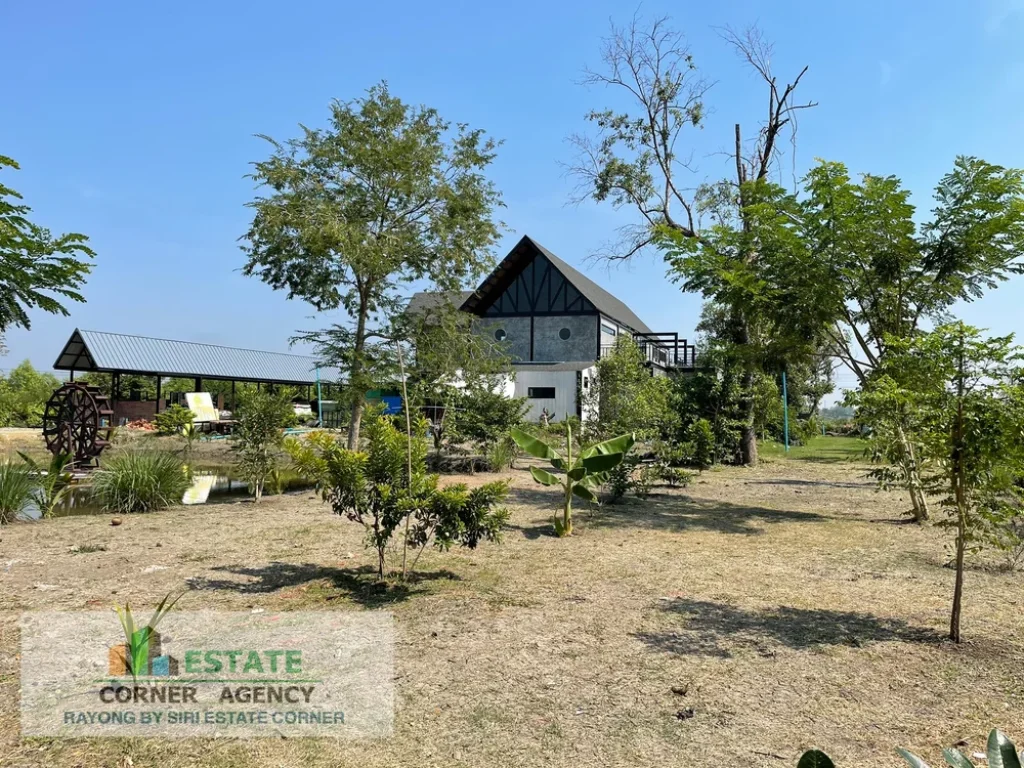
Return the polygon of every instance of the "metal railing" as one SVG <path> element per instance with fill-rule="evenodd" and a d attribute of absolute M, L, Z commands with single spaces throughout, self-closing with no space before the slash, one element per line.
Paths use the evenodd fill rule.
<path fill-rule="evenodd" d="M 634 334 L 633 338 L 640 350 L 646 362 L 664 368 L 676 368 L 691 369 L 696 367 L 696 348 L 685 340 L 678 338 L 678 333 L 666 333 Z M 611 353 L 615 348 L 614 344 L 600 346 L 600 357 L 604 357 Z"/>

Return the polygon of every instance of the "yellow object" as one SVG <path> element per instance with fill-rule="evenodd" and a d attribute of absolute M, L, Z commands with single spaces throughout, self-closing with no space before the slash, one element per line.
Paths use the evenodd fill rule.
<path fill-rule="evenodd" d="M 214 422 L 219 421 L 219 413 L 213 404 L 210 393 L 202 392 L 196 392 L 194 393 L 186 393 L 185 397 L 188 407 L 194 414 L 194 423 L 205 422 Z"/>

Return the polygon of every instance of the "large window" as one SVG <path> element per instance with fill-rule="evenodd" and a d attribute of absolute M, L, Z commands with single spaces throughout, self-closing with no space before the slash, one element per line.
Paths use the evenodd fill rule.
<path fill-rule="evenodd" d="M 554 399 L 556 396 L 556 389 L 553 387 L 528 387 L 528 399 Z"/>

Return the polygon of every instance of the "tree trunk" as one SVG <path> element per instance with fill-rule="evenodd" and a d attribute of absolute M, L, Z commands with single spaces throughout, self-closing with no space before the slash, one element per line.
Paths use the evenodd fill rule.
<path fill-rule="evenodd" d="M 915 522 L 923 522 L 929 520 L 929 511 L 920 476 L 920 469 L 917 463 L 916 453 L 912 444 L 902 426 L 897 423 L 897 436 L 900 443 L 900 449 L 903 467 L 906 478 L 906 482 L 912 505 L 912 515 Z"/>
<path fill-rule="evenodd" d="M 751 361 L 743 359 L 744 370 L 741 381 L 741 391 L 739 404 L 743 422 L 740 444 L 741 461 L 745 465 L 752 467 L 756 466 L 758 462 L 758 453 L 757 438 L 755 428 L 755 402 L 754 398 L 755 374 Z M 749 351 L 750 341 L 750 329 L 746 318 L 741 316 L 737 319 L 736 342 L 745 352 Z"/>
<path fill-rule="evenodd" d="M 757 438 L 755 428 L 755 404 L 753 396 L 754 376 L 753 371 L 746 371 L 743 376 L 742 385 L 744 392 L 740 402 L 741 409 L 743 414 L 744 424 L 741 435 L 740 448 L 742 464 L 752 467 L 758 465 L 758 453 Z"/>
<path fill-rule="evenodd" d="M 365 347 L 366 328 L 368 311 L 368 306 L 365 299 L 361 299 L 360 304 L 353 353 L 352 363 L 350 368 L 349 383 L 351 390 L 351 413 L 347 445 L 348 449 L 354 451 L 359 449 L 361 420 L 365 404 L 365 393 L 363 389 L 362 375 L 364 366 L 363 355 Z"/>
<path fill-rule="evenodd" d="M 961 643 L 961 632 L 960 628 L 961 618 L 961 609 L 964 575 L 964 564 L 966 536 L 965 516 L 960 512 L 957 530 L 956 549 L 956 572 L 954 593 L 950 624 L 950 640 L 957 643 Z"/>
<path fill-rule="evenodd" d="M 968 502 L 965 484 L 964 419 L 964 364 L 962 338 L 959 354 L 957 389 L 957 410 L 953 428 L 952 464 L 951 468 L 953 491 L 957 512 L 956 573 L 954 593 L 950 624 L 950 639 L 957 643 L 961 643 L 961 609 L 964 573 L 964 556 L 966 547 Z"/>

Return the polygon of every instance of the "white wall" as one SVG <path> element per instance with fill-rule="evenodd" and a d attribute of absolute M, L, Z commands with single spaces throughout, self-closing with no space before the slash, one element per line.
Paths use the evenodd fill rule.
<path fill-rule="evenodd" d="M 529 408 L 525 418 L 530 421 L 540 421 L 542 412 L 546 408 L 552 420 L 561 421 L 567 415 L 576 416 L 576 371 L 550 371 L 516 368 L 515 397 L 528 397 L 529 387 L 555 387 L 555 398 L 537 398 L 525 400 Z"/>

